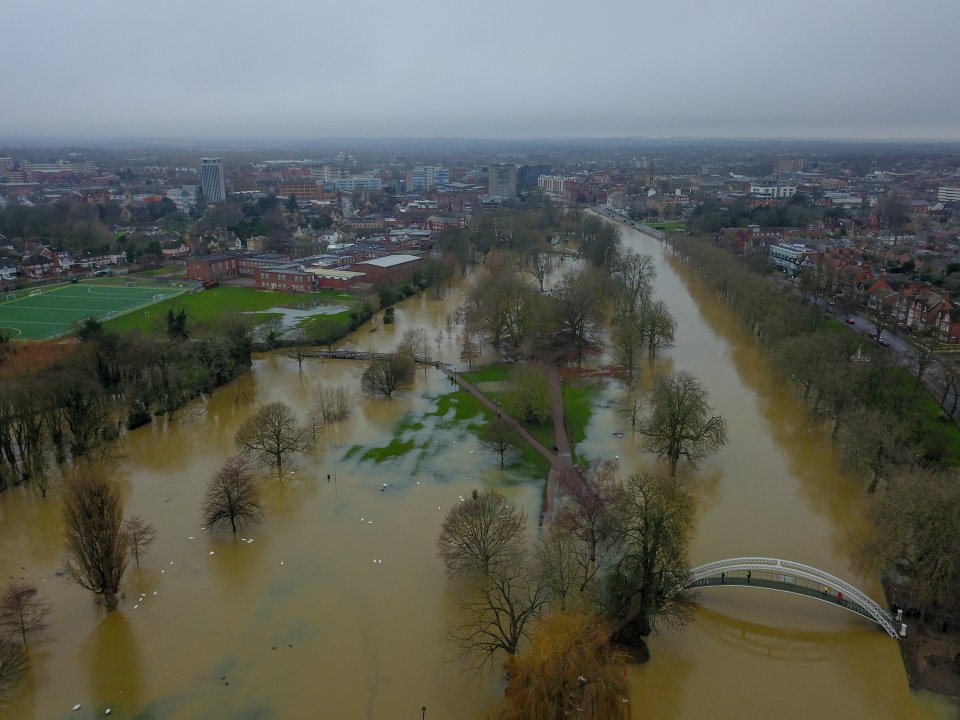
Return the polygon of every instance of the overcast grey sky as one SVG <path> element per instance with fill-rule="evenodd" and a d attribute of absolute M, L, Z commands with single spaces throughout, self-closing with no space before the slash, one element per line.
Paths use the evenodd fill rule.
<path fill-rule="evenodd" d="M 318 136 L 529 138 L 645 136 L 814 137 L 960 139 L 960 0 L 525 0 L 405 0 L 278 0 L 253 2 L 209 0 L 4 0 L 0 5 L 0 136 L 159 137 Z"/>

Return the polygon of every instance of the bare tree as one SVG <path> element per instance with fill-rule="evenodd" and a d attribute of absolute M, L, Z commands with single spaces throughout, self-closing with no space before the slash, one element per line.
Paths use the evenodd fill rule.
<path fill-rule="evenodd" d="M 948 413 L 951 418 L 954 416 L 960 396 L 960 362 L 955 358 L 948 356 L 938 357 L 937 362 L 941 370 L 944 386 L 943 392 L 940 403 L 946 411 L 947 399 L 952 395 L 953 399 Z"/>
<path fill-rule="evenodd" d="M 306 331 L 299 327 L 290 334 L 290 338 L 292 342 L 291 348 L 287 355 L 290 358 L 298 361 L 298 370 L 302 370 L 302 364 L 308 355 L 308 349 L 310 346 L 310 339 Z"/>
<path fill-rule="evenodd" d="M 127 564 L 128 539 L 123 530 L 123 504 L 118 490 L 94 471 L 85 468 L 68 482 L 64 500 L 66 538 L 64 572 L 72 580 L 100 597 L 108 610 L 116 610 L 121 580 Z"/>
<path fill-rule="evenodd" d="M 228 458 L 209 480 L 202 507 L 202 513 L 205 523 L 213 529 L 229 526 L 234 535 L 239 527 L 250 524 L 257 524 L 263 521 L 264 511 L 259 498 L 259 493 L 248 463 L 242 456 L 235 455 Z"/>
<path fill-rule="evenodd" d="M 468 369 L 472 369 L 472 362 L 480 356 L 480 350 L 478 344 L 474 338 L 473 333 L 466 329 L 463 334 L 460 356 L 460 360 L 468 362 Z"/>
<path fill-rule="evenodd" d="M 658 349 L 672 345 L 676 324 L 665 303 L 661 301 L 655 301 L 644 306 L 641 315 L 641 323 L 642 333 L 648 348 L 650 357 L 654 357 Z"/>
<path fill-rule="evenodd" d="M 639 432 L 646 437 L 647 448 L 670 461 L 670 475 L 675 475 L 680 459 L 684 458 L 692 465 L 709 453 L 723 446 L 726 441 L 726 421 L 720 416 L 709 416 L 710 408 L 707 402 L 707 392 L 693 376 L 684 371 L 678 371 L 660 380 L 656 385 L 653 396 L 653 408 L 651 416 L 640 424 Z"/>
<path fill-rule="evenodd" d="M 309 433 L 298 424 L 295 414 L 285 403 L 278 401 L 263 406 L 242 424 L 237 432 L 235 440 L 242 453 L 254 459 L 262 465 L 274 465 L 279 473 L 281 469 L 284 456 L 294 452 L 301 452 L 309 446 Z"/>
<path fill-rule="evenodd" d="M 38 591 L 34 586 L 11 581 L 0 595 L 0 630 L 10 634 L 16 634 L 20 636 L 24 647 L 27 647 L 27 634 L 40 634 L 47 628 L 46 617 L 51 611 L 49 604 L 38 597 Z"/>
<path fill-rule="evenodd" d="M 515 555 L 518 539 L 526 528 L 526 516 L 522 509 L 510 504 L 504 496 L 493 490 L 478 491 L 474 490 L 469 498 L 453 506 L 444 520 L 437 543 L 439 553 L 451 575 L 488 575 L 493 567 L 506 561 Z"/>
<path fill-rule="evenodd" d="M 503 395 L 503 403 L 510 415 L 532 424 L 540 424 L 544 422 L 550 417 L 551 406 L 547 373 L 541 364 L 527 364 L 514 366 L 511 370 L 509 376 L 510 385 Z"/>
<path fill-rule="evenodd" d="M 519 439 L 513 427 L 501 418 L 494 418 L 484 425 L 479 434 L 480 443 L 488 451 L 499 455 L 500 463 L 500 470 L 504 469 L 505 454 L 518 446 Z"/>
<path fill-rule="evenodd" d="M 917 371 L 915 387 L 919 389 L 925 373 L 936 358 L 936 345 L 932 330 L 925 329 L 914 335 L 916 353 Z M 878 334 L 876 342 L 880 343 L 880 338 Z"/>
<path fill-rule="evenodd" d="M 638 253 L 631 249 L 626 249 L 620 255 L 613 269 L 613 277 L 616 284 L 614 299 L 617 316 L 638 320 L 643 306 L 648 304 L 656 269 L 651 256 Z"/>
<path fill-rule="evenodd" d="M 867 314 L 869 319 L 873 325 L 875 342 L 879 343 L 883 332 L 889 321 L 895 315 L 895 303 L 891 300 L 877 295 L 869 299 Z"/>
<path fill-rule="evenodd" d="M 570 529 L 554 521 L 537 539 L 534 548 L 538 571 L 542 582 L 561 611 L 566 609 L 566 600 L 579 582 L 580 567 L 576 559 L 576 539 Z"/>
<path fill-rule="evenodd" d="M 575 472 L 564 473 L 560 479 L 563 495 L 563 500 L 555 522 L 566 529 L 573 539 L 572 556 L 579 568 L 579 590 L 583 593 L 601 569 L 609 556 L 615 551 L 618 540 L 618 520 L 614 504 L 614 496 L 617 491 L 617 463 L 613 461 L 596 461 L 586 475 Z"/>
<path fill-rule="evenodd" d="M 396 352 L 407 355 L 414 361 L 420 357 L 426 356 L 428 348 L 428 340 L 426 331 L 420 328 L 409 328 L 404 333 L 397 347 Z"/>
<path fill-rule="evenodd" d="M 895 571 L 905 578 L 906 596 L 897 597 L 901 605 L 921 611 L 925 616 L 938 607 L 950 607 L 960 595 L 960 565 L 956 562 L 960 554 L 960 485 L 954 475 L 942 475 L 914 469 L 892 478 L 884 491 L 875 493 L 870 500 L 869 513 L 876 530 L 859 543 L 857 561 L 862 569 L 883 574 Z"/>
<path fill-rule="evenodd" d="M 596 340 L 603 315 L 603 302 L 604 294 L 601 276 L 595 271 L 584 270 L 568 270 L 555 288 L 555 295 L 557 299 L 557 319 L 562 330 L 568 337 L 576 350 L 578 363 L 582 362 L 584 350 Z"/>
<path fill-rule="evenodd" d="M 124 522 L 123 529 L 127 536 L 130 556 L 134 559 L 138 569 L 141 556 L 145 554 L 148 547 L 153 543 L 156 538 L 156 531 L 154 527 L 139 516 L 133 516 Z"/>
<path fill-rule="evenodd" d="M 621 316 L 613 326 L 610 337 L 614 359 L 620 365 L 626 369 L 629 378 L 633 379 L 635 366 L 645 340 L 644 330 L 635 319 L 629 316 Z"/>
<path fill-rule="evenodd" d="M 409 388 L 413 380 L 416 365 L 409 355 L 398 353 L 384 359 L 373 360 L 366 368 L 361 375 L 361 386 L 364 392 L 370 395 L 378 395 L 391 398 L 395 392 Z"/>
<path fill-rule="evenodd" d="M 459 623 L 450 629 L 451 638 L 460 649 L 462 660 L 476 659 L 476 667 L 483 667 L 499 650 L 513 656 L 529 631 L 528 627 L 548 600 L 548 591 L 535 570 L 529 566 L 522 555 L 512 554 L 510 558 L 490 567 L 489 572 L 476 579 L 476 587 L 465 581 L 467 591 L 460 604 L 461 610 Z"/>
<path fill-rule="evenodd" d="M 614 626 L 614 639 L 627 645 L 643 644 L 641 639 L 651 633 L 655 623 L 662 622 L 676 626 L 689 621 L 691 606 L 689 598 L 677 591 L 685 586 L 689 572 L 688 547 L 695 525 L 695 506 L 693 497 L 673 477 L 662 474 L 633 474 L 619 486 L 615 501 L 619 522 L 617 530 L 619 537 L 616 555 L 608 562 L 601 587 L 600 602 Z"/>
<path fill-rule="evenodd" d="M 330 387 L 320 385 L 314 392 L 312 413 L 317 416 L 318 424 L 328 424 L 345 420 L 349 418 L 352 411 L 349 394 L 344 386 Z"/>
<path fill-rule="evenodd" d="M 418 360 L 425 360 L 428 356 L 429 343 L 426 331 L 421 328 L 411 328 L 405 331 L 398 346 L 397 352 L 409 356 L 415 365 Z M 428 367 L 427 363 L 423 363 L 424 377 L 426 378 Z"/>
<path fill-rule="evenodd" d="M 543 249 L 533 249 L 527 256 L 526 270 L 537 279 L 541 293 L 544 291 L 544 282 L 552 267 L 552 254 Z"/>
<path fill-rule="evenodd" d="M 644 393 L 635 382 L 630 382 L 626 387 L 621 399 L 621 406 L 631 423 L 631 428 L 636 429 L 637 424 L 641 417 L 644 405 Z"/>

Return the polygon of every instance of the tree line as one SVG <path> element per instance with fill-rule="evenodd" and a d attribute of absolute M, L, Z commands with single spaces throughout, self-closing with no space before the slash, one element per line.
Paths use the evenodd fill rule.
<path fill-rule="evenodd" d="M 18 376 L 16 382 L 5 382 L 0 388 L 0 490 L 22 483 L 31 483 L 45 496 L 58 466 L 111 451 L 110 442 L 119 436 L 124 426 L 131 429 L 149 422 L 155 416 L 169 415 L 198 395 L 211 392 L 248 368 L 251 362 L 251 345 L 247 324 L 238 316 L 223 317 L 214 330 L 187 329 L 185 319 L 173 317 L 172 332 L 166 337 L 107 331 L 98 321 L 87 320 L 79 330 L 80 342 L 72 351 L 48 364 Z"/>
<path fill-rule="evenodd" d="M 960 487 L 952 445 L 956 435 L 951 419 L 942 414 L 932 420 L 924 408 L 932 399 L 917 378 L 911 378 L 891 351 L 869 344 L 818 309 L 806 304 L 767 276 L 761 276 L 744 267 L 731 254 L 700 238 L 675 236 L 670 241 L 677 257 L 695 267 L 714 296 L 734 313 L 773 362 L 776 372 L 793 385 L 805 403 L 812 422 L 826 423 L 844 467 L 863 482 L 874 532 L 858 542 L 857 559 L 862 568 L 890 577 L 895 572 L 907 580 L 895 602 L 926 616 L 948 615 L 960 606 Z"/>

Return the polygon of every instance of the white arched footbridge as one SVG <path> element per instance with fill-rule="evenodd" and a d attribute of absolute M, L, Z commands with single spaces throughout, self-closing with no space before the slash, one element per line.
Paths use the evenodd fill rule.
<path fill-rule="evenodd" d="M 863 592 L 841 579 L 814 567 L 791 561 L 764 557 L 741 557 L 712 562 L 692 569 L 689 582 L 684 589 L 727 586 L 747 586 L 775 590 L 803 595 L 838 606 L 867 618 L 877 623 L 895 639 L 906 634 L 906 626 L 900 622 L 900 612 L 895 616 L 887 611 Z"/>

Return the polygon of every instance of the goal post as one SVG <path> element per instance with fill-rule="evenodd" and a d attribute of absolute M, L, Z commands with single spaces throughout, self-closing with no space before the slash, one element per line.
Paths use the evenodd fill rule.
<path fill-rule="evenodd" d="M 41 295 L 42 291 L 42 290 L 38 288 L 39 289 L 34 289 L 29 292 L 29 296 Z"/>
<path fill-rule="evenodd" d="M 16 294 L 14 293 L 7 293 L 6 296 L 6 301 L 10 302 L 16 300 Z"/>

